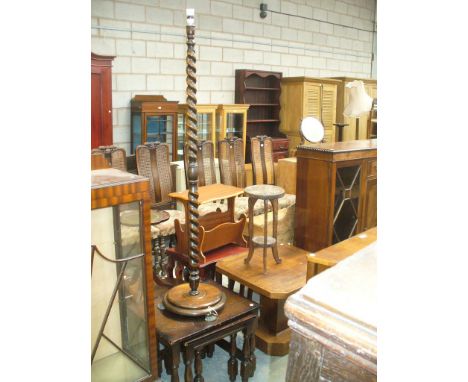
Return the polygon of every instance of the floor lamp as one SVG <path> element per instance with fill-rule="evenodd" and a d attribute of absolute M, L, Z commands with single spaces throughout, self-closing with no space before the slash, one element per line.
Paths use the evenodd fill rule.
<path fill-rule="evenodd" d="M 358 140 L 359 138 L 359 117 L 365 113 L 369 113 L 372 107 L 372 103 L 373 99 L 366 92 L 363 81 L 355 80 L 344 85 L 349 89 L 349 102 L 345 108 L 343 114 L 344 116 L 352 118 L 356 118 L 356 126 L 355 139 Z"/>
<path fill-rule="evenodd" d="M 186 28 L 187 40 L 187 59 L 186 77 L 187 88 L 186 92 L 188 109 L 186 121 L 186 134 L 185 138 L 189 144 L 188 186 L 189 192 L 189 221 L 186 221 L 186 231 L 188 231 L 189 264 L 190 274 L 188 283 L 181 284 L 170 289 L 163 297 L 163 304 L 165 308 L 174 313 L 184 316 L 206 316 L 205 320 L 211 320 L 217 316 L 213 312 L 222 309 L 226 301 L 226 296 L 220 288 L 212 284 L 200 283 L 199 268 L 200 256 L 198 210 L 198 176 L 197 153 L 198 135 L 196 103 L 196 68 L 195 45 L 194 39 L 195 35 L 194 14 L 194 9 L 187 9 L 187 24 Z"/>

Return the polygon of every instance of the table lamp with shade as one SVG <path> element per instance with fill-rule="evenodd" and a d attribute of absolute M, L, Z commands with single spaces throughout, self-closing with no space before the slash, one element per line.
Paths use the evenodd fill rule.
<path fill-rule="evenodd" d="M 373 99 L 367 93 L 365 89 L 363 81 L 355 80 L 344 85 L 349 89 L 349 102 L 345 108 L 343 112 L 344 116 L 352 118 L 356 118 L 356 127 L 355 140 L 359 139 L 359 117 L 366 113 L 369 113 L 372 107 Z"/>

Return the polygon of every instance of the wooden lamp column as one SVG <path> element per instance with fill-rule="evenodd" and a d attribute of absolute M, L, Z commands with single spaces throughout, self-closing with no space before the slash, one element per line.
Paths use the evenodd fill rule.
<path fill-rule="evenodd" d="M 186 121 L 186 135 L 184 139 L 188 139 L 189 149 L 188 184 L 189 194 L 189 220 L 186 224 L 188 229 L 189 266 L 190 270 L 189 283 L 181 284 L 172 288 L 164 295 L 163 302 L 165 308 L 174 313 L 186 316 L 198 316 L 209 315 L 213 312 L 222 308 L 226 301 L 226 296 L 219 288 L 211 284 L 200 283 L 199 268 L 200 250 L 199 246 L 198 179 L 197 150 L 198 138 L 196 100 L 196 62 L 194 37 L 195 33 L 194 18 L 194 9 L 187 9 L 187 24 L 186 28 L 187 40 L 187 80 L 187 98 L 188 111 Z"/>

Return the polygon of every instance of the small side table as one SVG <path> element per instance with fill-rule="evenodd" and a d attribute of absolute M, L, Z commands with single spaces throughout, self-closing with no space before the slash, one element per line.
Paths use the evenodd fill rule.
<path fill-rule="evenodd" d="M 247 382 L 254 374 L 256 366 L 255 345 L 255 333 L 257 325 L 258 304 L 237 295 L 226 288 L 222 288 L 227 298 L 224 308 L 219 312 L 216 320 L 208 322 L 202 317 L 191 318 L 176 315 L 166 310 L 162 310 L 158 308 L 167 289 L 155 285 L 155 316 L 157 324 L 156 331 L 158 342 L 157 346 L 163 345 L 164 349 L 159 349 L 159 371 L 162 372 L 161 360 L 164 360 L 166 371 L 171 377 L 171 382 L 179 382 L 178 372 L 181 352 L 185 368 L 184 377 L 184 382 L 204 381 L 202 374 L 203 369 L 202 364 L 203 351 L 217 344 L 230 355 L 227 361 L 227 373 L 230 381 L 235 381 L 238 370 L 238 358 L 240 362 L 240 375 L 243 382 Z M 239 332 L 243 333 L 244 341 L 242 350 L 237 349 L 236 338 Z M 230 341 L 223 340 L 229 336 Z M 212 353 L 208 350 L 208 356 Z"/>
<path fill-rule="evenodd" d="M 278 203 L 278 199 L 284 196 L 285 192 L 283 188 L 273 185 L 255 185 L 245 188 L 244 192 L 248 198 L 249 220 L 249 252 L 247 258 L 245 258 L 245 265 L 249 263 L 253 255 L 254 247 L 263 247 L 263 273 L 266 273 L 267 267 L 267 262 L 266 258 L 267 254 L 267 248 L 272 247 L 273 256 L 277 264 L 281 264 L 281 260 L 278 255 L 277 242 Z M 253 222 L 254 216 L 254 205 L 259 199 L 264 201 L 264 236 L 253 236 L 254 228 Z M 273 236 L 268 236 L 268 201 L 271 202 L 273 214 Z"/>

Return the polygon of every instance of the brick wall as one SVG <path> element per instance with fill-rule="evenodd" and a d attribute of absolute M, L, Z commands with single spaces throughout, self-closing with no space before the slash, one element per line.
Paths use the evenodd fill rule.
<path fill-rule="evenodd" d="M 185 57 L 186 53 L 185 36 L 185 9 L 189 7 L 195 8 L 197 29 L 196 38 L 198 87 L 197 98 L 199 103 L 234 103 L 235 76 L 235 70 L 248 68 L 283 72 L 283 76 L 351 76 L 367 78 L 371 77 L 372 33 L 270 12 L 264 20 L 259 17 L 259 3 L 266 2 L 269 9 L 352 26 L 361 29 L 372 30 L 376 0 L 293 0 L 289 1 L 271 0 L 126 0 L 122 1 L 92 0 L 91 29 L 91 48 L 94 53 L 114 56 L 112 85 L 113 93 L 113 109 L 114 143 L 130 151 L 130 101 L 134 94 L 162 94 L 169 100 L 185 101 Z"/>

